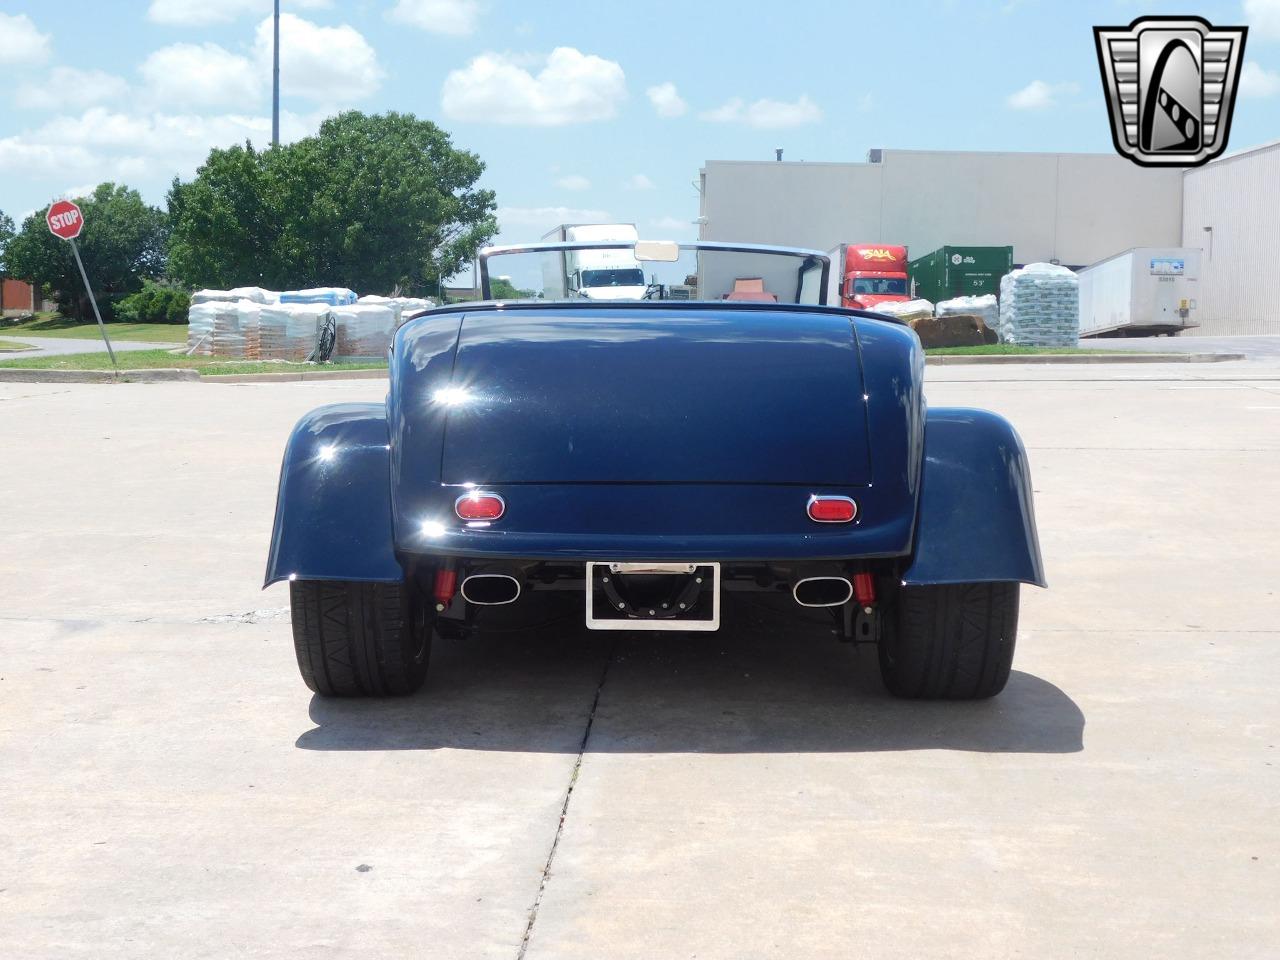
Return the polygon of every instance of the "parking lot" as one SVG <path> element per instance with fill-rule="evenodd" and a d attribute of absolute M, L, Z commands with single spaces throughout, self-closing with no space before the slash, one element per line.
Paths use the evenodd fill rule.
<path fill-rule="evenodd" d="M 1016 670 L 1005 693 L 989 703 L 895 702 L 879 687 L 874 649 L 838 644 L 822 620 L 798 618 L 789 604 L 735 603 L 716 635 L 589 634 L 557 607 L 535 631 L 499 621 L 473 642 L 437 642 L 426 690 L 408 701 L 344 702 L 314 700 L 296 674 L 284 584 L 260 592 L 280 455 L 295 418 L 321 402 L 382 397 L 382 380 L 281 384 L 0 384 L 6 453 L 0 498 L 0 955 L 17 958 L 318 957 L 344 950 L 373 957 L 624 958 L 852 957 L 1274 957 L 1280 938 L 1280 655 L 1280 363 L 929 368 L 929 404 L 986 406 L 1011 418 L 1029 447 L 1050 590 L 1025 589 Z"/>

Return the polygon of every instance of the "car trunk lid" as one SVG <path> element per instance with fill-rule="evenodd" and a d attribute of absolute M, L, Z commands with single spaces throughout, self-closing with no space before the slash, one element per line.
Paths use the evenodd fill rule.
<path fill-rule="evenodd" d="M 870 483 L 869 448 L 857 345 L 847 315 L 801 310 L 662 310 L 655 307 L 486 311 L 467 315 L 462 326 L 451 385 L 442 466 L 444 483 L 700 483 L 850 485 Z"/>

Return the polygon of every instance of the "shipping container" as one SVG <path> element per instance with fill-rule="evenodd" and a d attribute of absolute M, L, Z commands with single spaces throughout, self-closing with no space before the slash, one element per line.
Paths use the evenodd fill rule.
<path fill-rule="evenodd" d="M 1195 326 L 1200 270 L 1201 250 L 1194 248 L 1135 248 L 1116 255 L 1078 272 L 1081 337 L 1174 334 Z"/>
<path fill-rule="evenodd" d="M 999 295 L 1000 279 L 1013 268 L 1013 247 L 945 246 L 909 263 L 909 272 L 914 288 L 915 297 L 937 302 L 960 296 Z"/>

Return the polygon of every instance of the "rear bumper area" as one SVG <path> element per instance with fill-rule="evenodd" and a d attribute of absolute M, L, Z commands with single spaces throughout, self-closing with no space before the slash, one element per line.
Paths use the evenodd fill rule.
<path fill-rule="evenodd" d="M 561 560 L 697 560 L 744 561 L 838 559 L 906 556 L 911 552 L 915 502 L 884 487 L 804 487 L 793 485 L 628 484 L 501 484 L 482 487 L 503 497 L 507 510 L 497 522 L 466 524 L 454 514 L 454 502 L 466 487 L 431 486 L 417 496 L 400 496 L 395 509 L 396 550 L 402 555 Z M 812 494 L 851 496 L 858 504 L 858 519 L 848 524 L 817 523 L 808 518 L 806 508 Z"/>

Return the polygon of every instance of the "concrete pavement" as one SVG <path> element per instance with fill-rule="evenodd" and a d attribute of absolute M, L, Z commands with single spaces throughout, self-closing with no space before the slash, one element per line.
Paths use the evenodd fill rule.
<path fill-rule="evenodd" d="M 1105 351 L 1136 351 L 1162 353 L 1244 353 L 1248 358 L 1269 362 L 1280 362 L 1280 336 L 1273 335 L 1204 337 L 1184 335 L 1168 337 L 1116 338 L 1090 338 L 1079 341 L 1080 347 Z"/>
<path fill-rule="evenodd" d="M 1050 590 L 1025 589 L 1015 674 L 1003 696 L 983 704 L 908 704 L 887 698 L 876 677 L 873 651 L 833 643 L 827 625 L 775 604 L 731 603 L 718 635 L 587 635 L 570 609 L 539 608 L 539 631 L 500 622 L 471 643 L 438 642 L 426 691 L 409 701 L 360 703 L 313 700 L 295 674 L 283 585 L 259 592 L 280 456 L 291 423 L 316 403 L 382 397 L 384 383 L 56 385 L 0 383 L 0 440 L 9 454 L 0 482 L 0 770 L 0 955 L 28 957 L 309 956 L 578 957 L 1272 957 L 1280 935 L 1280 815 L 1276 555 L 1280 522 L 1280 364 L 1255 361 L 1208 365 L 929 369 L 929 403 L 986 406 L 1012 418 L 1029 447 Z"/>

